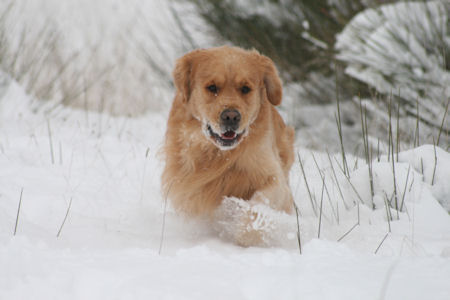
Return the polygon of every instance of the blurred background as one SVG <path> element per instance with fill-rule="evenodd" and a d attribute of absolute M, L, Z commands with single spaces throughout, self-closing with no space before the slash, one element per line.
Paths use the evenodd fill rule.
<path fill-rule="evenodd" d="M 16 80 L 35 98 L 51 103 L 48 110 L 54 114 L 63 106 L 133 117 L 143 116 L 148 111 L 168 112 L 174 93 L 171 75 L 175 59 L 194 48 L 205 48 L 227 44 L 256 49 L 274 60 L 284 81 L 285 97 L 280 110 L 288 123 L 296 128 L 298 145 L 317 150 L 335 152 L 340 151 L 341 136 L 347 152 L 362 156 L 364 143 L 374 151 L 386 153 L 390 142 L 395 139 L 400 151 L 420 144 L 433 143 L 448 151 L 449 145 L 450 121 L 447 116 L 450 97 L 450 1 L 318 0 L 249 0 L 245 1 L 223 0 L 122 1 L 116 0 L 0 0 L 0 97 L 6 81 Z"/>

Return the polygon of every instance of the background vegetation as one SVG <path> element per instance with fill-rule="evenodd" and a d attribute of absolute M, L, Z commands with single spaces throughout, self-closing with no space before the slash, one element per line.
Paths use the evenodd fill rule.
<path fill-rule="evenodd" d="M 327 104 L 336 105 L 337 97 L 343 102 L 344 130 L 351 143 L 360 138 L 359 133 L 351 128 L 360 123 L 357 111 L 361 101 L 368 111 L 367 116 L 373 129 L 371 135 L 384 141 L 388 140 L 389 132 L 388 127 L 389 109 L 398 112 L 401 141 L 412 144 L 416 138 L 415 119 L 419 119 L 424 132 L 419 134 L 423 140 L 430 143 L 440 129 L 445 137 L 441 146 L 448 147 L 450 124 L 448 119 L 442 123 L 450 95 L 449 63 L 450 59 L 448 18 L 450 4 L 443 1 L 391 1 L 369 0 L 336 1 L 322 0 L 254 0 L 245 2 L 230 0 L 188 0 L 195 5 L 200 15 L 215 31 L 217 35 L 233 44 L 247 48 L 255 48 L 275 61 L 286 83 L 297 83 L 301 86 L 296 91 L 297 99 L 290 103 L 291 121 L 298 129 L 317 125 L 317 117 L 308 124 L 306 116 L 294 106 L 322 105 L 325 112 Z M 370 40 L 378 32 L 383 32 L 376 40 Z M 339 40 L 339 35 L 344 31 L 348 33 Z M 351 21 L 359 13 L 359 20 Z M 365 77 L 355 73 L 365 73 Z M 346 105 L 349 100 L 354 105 Z"/>
<path fill-rule="evenodd" d="M 403 148 L 425 143 L 436 143 L 445 149 L 449 147 L 450 120 L 447 116 L 450 96 L 450 30 L 449 25 L 450 5 L 448 1 L 318 0 L 175 0 L 157 4 L 134 0 L 127 3 L 111 0 L 97 2 L 83 1 L 70 1 L 63 5 L 58 1 L 6 0 L 0 6 L 0 68 L 3 73 L 22 84 L 30 94 L 39 99 L 54 101 L 50 111 L 62 104 L 119 115 L 139 116 L 149 110 L 167 111 L 173 92 L 171 72 L 175 59 L 184 53 L 198 47 L 211 47 L 226 43 L 247 48 L 255 48 L 275 61 L 285 84 L 285 99 L 281 109 L 290 124 L 296 127 L 298 140 L 306 147 L 324 150 L 338 151 L 342 136 L 347 148 L 361 156 L 361 108 L 368 124 L 369 147 L 387 152 L 390 136 L 389 119 L 393 120 L 395 134 Z M 336 131 L 336 119 L 340 119 L 341 134 Z M 337 100 L 341 106 L 337 115 Z"/>

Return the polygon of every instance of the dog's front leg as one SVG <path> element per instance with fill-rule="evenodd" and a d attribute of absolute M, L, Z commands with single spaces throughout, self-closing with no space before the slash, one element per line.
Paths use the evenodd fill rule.
<path fill-rule="evenodd" d="M 287 181 L 282 178 L 273 177 L 270 183 L 265 187 L 255 192 L 250 201 L 250 205 L 264 204 L 275 210 L 285 212 L 289 214 L 293 212 L 293 198 L 289 187 Z"/>
<path fill-rule="evenodd" d="M 287 182 L 281 185 L 279 181 L 272 181 L 271 184 L 255 192 L 251 199 L 246 201 L 242 199 L 231 197 L 224 198 L 221 205 L 216 212 L 216 227 L 224 238 L 232 239 L 236 243 L 244 247 L 255 246 L 267 246 L 273 244 L 274 233 L 278 231 L 278 227 L 287 220 L 285 213 L 291 213 L 293 210 L 292 196 Z"/>
<path fill-rule="evenodd" d="M 270 245 L 273 238 L 272 233 L 277 231 L 276 228 L 279 225 L 276 217 L 283 213 L 291 214 L 294 208 L 292 195 L 289 187 L 287 183 L 281 183 L 277 184 L 273 184 L 256 192 L 248 202 L 249 206 L 245 214 L 241 216 L 240 224 L 241 228 L 237 230 L 238 233 L 235 237 L 236 242 L 244 247 L 253 246 Z"/>

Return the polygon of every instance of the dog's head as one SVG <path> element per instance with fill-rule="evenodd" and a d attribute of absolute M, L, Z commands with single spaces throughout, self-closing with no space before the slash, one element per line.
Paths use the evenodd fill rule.
<path fill-rule="evenodd" d="M 218 147 L 223 150 L 227 150 L 235 148 L 249 132 L 250 126 L 256 119 L 263 101 L 268 101 L 274 105 L 280 105 L 282 98 L 282 86 L 273 62 L 268 58 L 254 51 L 250 51 L 225 46 L 218 48 L 196 50 L 185 55 L 178 60 L 174 71 L 174 82 L 178 92 L 181 96 L 187 110 L 202 123 L 202 129 L 206 137 Z"/>

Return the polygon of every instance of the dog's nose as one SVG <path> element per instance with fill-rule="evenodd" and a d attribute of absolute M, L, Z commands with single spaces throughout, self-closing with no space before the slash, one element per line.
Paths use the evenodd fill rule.
<path fill-rule="evenodd" d="M 221 113 L 220 117 L 222 125 L 229 127 L 234 130 L 235 130 L 239 127 L 239 123 L 241 119 L 241 115 L 238 110 L 234 109 L 226 109 Z"/>

